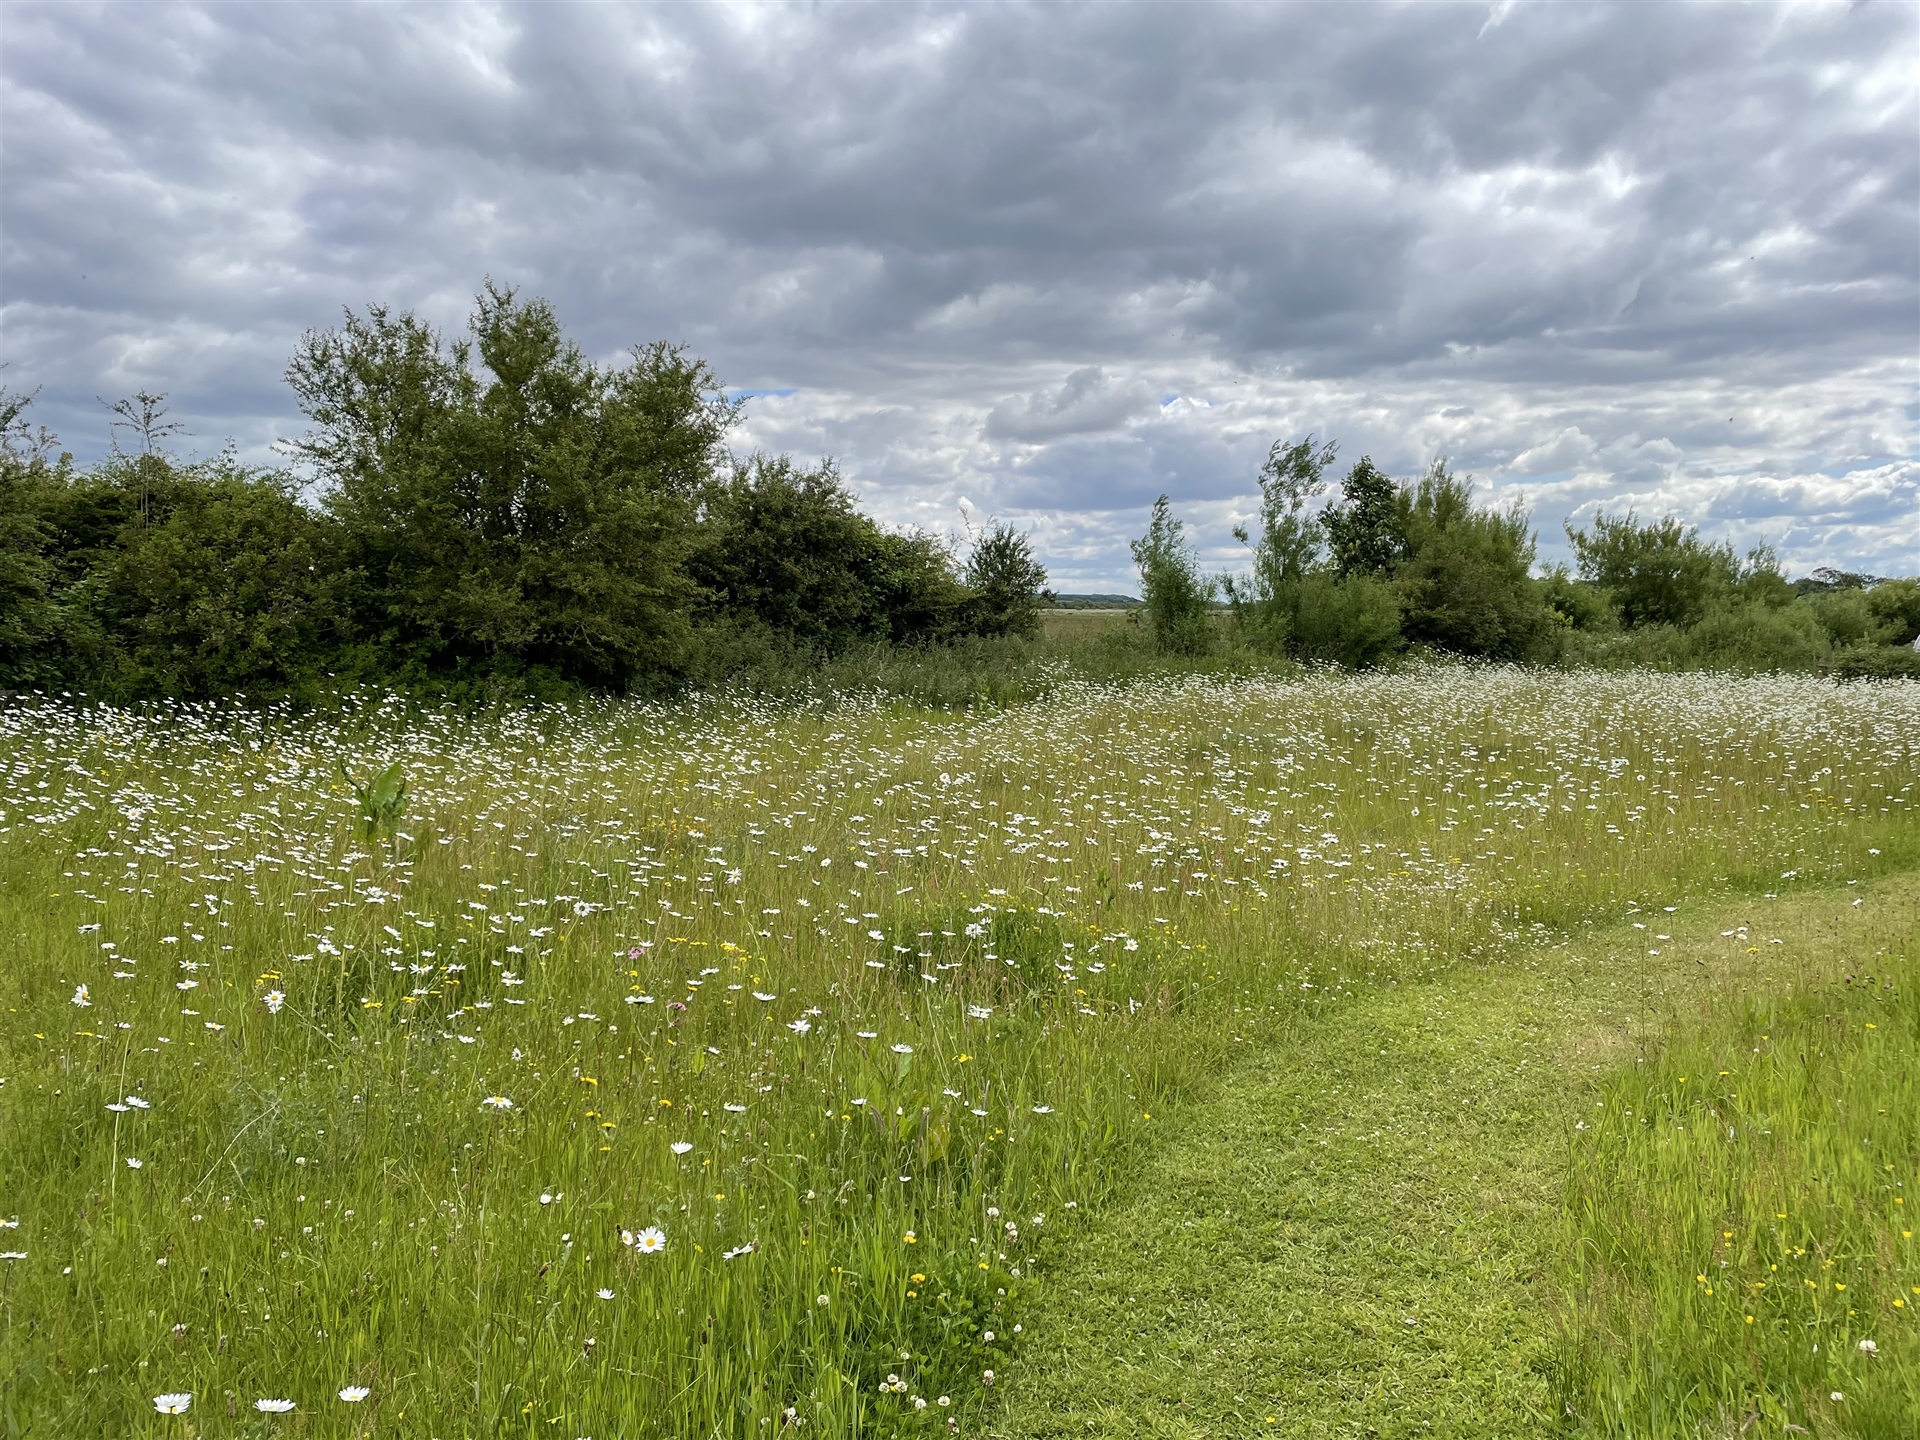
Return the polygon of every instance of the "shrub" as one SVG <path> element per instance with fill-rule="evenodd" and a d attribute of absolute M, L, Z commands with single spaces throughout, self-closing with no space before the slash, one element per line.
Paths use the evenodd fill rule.
<path fill-rule="evenodd" d="M 1212 647 L 1210 613 L 1215 591 L 1214 581 L 1201 576 L 1194 550 L 1183 534 L 1183 523 L 1172 517 L 1168 497 L 1162 493 L 1154 503 L 1148 533 L 1131 545 L 1132 555 L 1139 572 L 1144 606 L 1156 648 L 1166 654 L 1201 655 Z"/>
<path fill-rule="evenodd" d="M 1334 662 L 1352 670 L 1377 665 L 1401 648 L 1403 641 L 1399 603 L 1393 585 L 1380 578 L 1364 574 L 1341 578 L 1318 572 L 1301 581 L 1291 627 L 1290 650 L 1301 660 Z"/>
<path fill-rule="evenodd" d="M 1699 539 L 1697 529 L 1685 527 L 1675 518 L 1639 523 L 1631 511 L 1621 520 L 1597 514 L 1591 530 L 1567 529 L 1582 578 L 1608 592 L 1628 628 L 1650 625 L 1688 626 L 1697 622 L 1716 598 L 1739 581 L 1739 573 L 1730 545 L 1708 545 Z"/>

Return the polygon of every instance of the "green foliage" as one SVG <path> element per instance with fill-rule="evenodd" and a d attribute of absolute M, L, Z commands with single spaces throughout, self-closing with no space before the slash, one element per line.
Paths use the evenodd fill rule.
<path fill-rule="evenodd" d="M 1363 574 L 1341 577 L 1318 571 L 1305 577 L 1297 588 L 1290 627 L 1290 653 L 1303 661 L 1336 663 L 1348 669 L 1363 669 L 1379 664 L 1402 647 L 1401 610 L 1393 584 L 1377 576 Z"/>
<path fill-rule="evenodd" d="M 550 306 L 489 284 L 480 296 L 467 339 L 449 343 L 413 317 L 374 308 L 332 332 L 308 334 L 287 375 L 314 428 L 296 447 L 326 482 L 326 506 L 341 526 L 348 562 L 360 575 L 356 619 L 385 664 L 434 674 L 469 668 L 543 669 L 582 685 L 623 689 L 684 670 L 688 660 L 692 585 L 683 568 L 693 506 L 738 408 L 720 396 L 708 367 L 667 344 L 637 348 L 625 367 L 598 368 L 564 335 Z"/>
<path fill-rule="evenodd" d="M 1235 528 L 1236 539 L 1253 545 L 1253 568 L 1247 578 L 1225 577 L 1224 586 L 1241 632 L 1258 647 L 1278 654 L 1298 627 L 1302 584 L 1321 559 L 1321 530 L 1317 517 L 1306 514 L 1306 506 L 1324 490 L 1324 476 L 1338 450 L 1332 441 L 1316 448 L 1311 436 L 1290 445 L 1276 439 L 1258 476 L 1261 499 L 1259 538 L 1252 542 L 1245 527 Z"/>
<path fill-rule="evenodd" d="M 1920 636 L 1920 578 L 1882 580 L 1866 593 L 1867 605 L 1879 628 L 1879 637 L 1883 643 L 1899 646 L 1911 646 Z"/>
<path fill-rule="evenodd" d="M 394 838 L 404 806 L 407 788 L 402 762 L 396 760 L 364 784 L 354 781 L 342 758 L 338 763 L 342 778 L 354 794 L 357 806 L 357 832 L 360 839 L 370 843 Z"/>
<path fill-rule="evenodd" d="M 1875 617 L 1869 606 L 1866 593 L 1857 589 L 1808 594 L 1800 603 L 1814 618 L 1833 644 L 1840 647 L 1865 641 L 1875 628 Z"/>
<path fill-rule="evenodd" d="M 1590 530 L 1567 529 L 1582 578 L 1609 592 L 1627 628 L 1661 624 L 1686 627 L 1698 622 L 1710 606 L 1741 579 L 1731 546 L 1702 543 L 1696 530 L 1673 518 L 1639 523 L 1631 511 L 1619 520 L 1598 513 Z"/>
<path fill-rule="evenodd" d="M 1530 575 L 1535 549 L 1526 511 L 1517 504 L 1505 511 L 1483 510 L 1472 505 L 1472 483 L 1454 477 L 1443 462 L 1436 462 L 1414 490 L 1403 492 L 1403 531 L 1409 556 L 1394 576 L 1404 612 L 1403 629 L 1408 639 L 1454 653 L 1501 660 L 1545 660 L 1554 656 L 1561 627 Z"/>
<path fill-rule="evenodd" d="M 136 469 L 145 494 L 143 518 L 129 527 L 116 553 L 93 569 L 85 594 L 103 635 L 112 636 L 112 654 L 101 678 L 113 694 L 136 698 L 169 696 L 205 699 L 232 692 L 282 693 L 314 678 L 316 659 L 335 653 L 347 622 L 331 527 L 298 500 L 296 484 L 288 476 L 246 469 L 226 459 L 180 468 L 156 456 L 141 456 L 96 470 L 87 483 L 117 485 L 132 493 Z"/>
<path fill-rule="evenodd" d="M 1837 679 L 1920 680 L 1920 652 L 1906 646 L 1885 646 L 1861 645 L 1839 652 L 1826 667 L 1826 672 Z"/>
<path fill-rule="evenodd" d="M 1047 572 L 1034 556 L 1030 536 L 1004 523 L 992 525 L 976 538 L 962 579 L 974 593 L 975 622 L 973 628 L 982 635 L 1033 635 L 1038 631 L 1040 604 L 1051 598 L 1046 590 Z"/>
<path fill-rule="evenodd" d="M 20 417 L 31 398 L 0 390 L 0 688 L 28 687 L 55 682 L 59 677 L 58 639 L 61 623 L 57 600 L 58 566 L 53 519 L 56 498 L 71 481 L 71 456 L 62 455 L 52 463 Z"/>
<path fill-rule="evenodd" d="M 1163 494 L 1155 500 L 1147 533 L 1130 546 L 1140 576 L 1144 606 L 1155 645 L 1163 653 L 1199 656 L 1213 647 L 1210 617 L 1215 588 L 1214 581 L 1201 576 L 1195 551 L 1183 533 L 1183 522 L 1172 517 L 1168 497 Z"/>
<path fill-rule="evenodd" d="M 1606 594 L 1590 583 L 1571 576 L 1564 565 L 1556 564 L 1536 581 L 1543 601 L 1569 629 L 1584 631 L 1606 631 L 1618 628 L 1618 616 Z"/>
<path fill-rule="evenodd" d="M 1767 671 L 1808 671 L 1817 667 L 1830 647 L 1815 618 L 1802 605 L 1779 609 L 1763 603 L 1717 605 L 1686 635 L 1693 665 L 1751 673 Z"/>
<path fill-rule="evenodd" d="M 786 457 L 755 455 L 703 495 L 705 520 L 690 556 L 689 574 L 708 593 L 711 612 L 789 637 L 800 649 L 834 653 L 889 634 L 885 576 L 891 564 L 884 531 L 857 510 L 830 462 L 805 470 Z"/>
<path fill-rule="evenodd" d="M 1364 455 L 1342 481 L 1342 502 L 1328 508 L 1322 519 L 1336 573 L 1342 577 L 1360 574 L 1390 574 L 1410 551 L 1406 511 L 1409 496 Z"/>

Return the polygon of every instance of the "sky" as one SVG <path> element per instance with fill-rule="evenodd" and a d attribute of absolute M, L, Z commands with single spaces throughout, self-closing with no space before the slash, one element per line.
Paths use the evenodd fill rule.
<path fill-rule="evenodd" d="M 282 375 L 302 332 L 379 302 L 460 331 L 487 277 L 549 300 L 589 355 L 608 362 L 654 338 L 685 343 L 748 401 L 732 447 L 834 457 L 864 505 L 883 520 L 955 536 L 995 520 L 1028 529 L 1059 591 L 1133 590 L 1128 544 L 1163 491 L 1212 568 L 1235 568 L 1267 448 L 1311 434 L 1406 478 L 1443 457 L 1490 502 L 1530 507 L 1543 565 L 1568 555 L 1564 529 L 1602 511 L 1679 516 L 1713 540 L 1774 545 L 1791 575 L 1823 564 L 1887 575 L 1920 573 L 1920 10 L 1909 4 L 1084 5 L 202 6 L 7 3 L 0 28 L 0 376 L 84 463 L 109 444 L 107 403 L 142 389 L 166 393 L 188 454 L 234 447 L 261 462 L 305 426 Z"/>

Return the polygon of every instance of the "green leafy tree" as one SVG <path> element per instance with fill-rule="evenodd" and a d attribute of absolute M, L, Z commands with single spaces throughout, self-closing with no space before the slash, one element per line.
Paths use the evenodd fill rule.
<path fill-rule="evenodd" d="M 1683 628 L 1697 623 L 1713 604 L 1736 586 L 1741 576 L 1730 545 L 1707 545 L 1694 529 L 1671 517 L 1641 524 L 1630 510 L 1623 519 L 1597 514 L 1590 530 L 1566 529 L 1582 578 L 1607 591 L 1627 628 L 1664 624 Z"/>
<path fill-rule="evenodd" d="M 1168 497 L 1163 493 L 1153 504 L 1148 532 L 1129 547 L 1140 577 L 1145 612 L 1156 647 L 1167 654 L 1201 655 L 1211 649 L 1210 612 L 1215 590 L 1214 582 L 1200 574 L 1196 552 L 1183 533 L 1183 522 L 1172 517 Z"/>
<path fill-rule="evenodd" d="M 1560 627 L 1530 575 L 1536 547 L 1525 509 L 1517 504 L 1501 512 L 1474 506 L 1471 480 L 1453 476 L 1444 461 L 1436 461 L 1412 492 L 1403 496 L 1401 527 L 1409 557 L 1400 566 L 1395 583 L 1402 604 L 1404 632 L 1408 639 L 1458 654 L 1504 660 L 1551 659 Z"/>
<path fill-rule="evenodd" d="M 1607 595 L 1596 586 L 1573 576 L 1564 563 L 1557 563 L 1535 582 L 1542 600 L 1567 629 L 1578 631 L 1604 631 L 1618 629 L 1618 616 Z"/>
<path fill-rule="evenodd" d="M 294 477 L 239 465 L 230 456 L 182 467 L 153 454 L 143 454 L 108 463 L 90 481 L 140 492 L 136 518 L 123 532 L 118 546 L 95 563 L 83 592 L 111 652 L 99 667 L 110 690 L 126 697 L 170 696 L 204 698 L 236 692 L 281 693 L 308 685 L 340 657 L 347 625 L 334 526 L 301 502 Z"/>
<path fill-rule="evenodd" d="M 1259 474 L 1260 512 L 1258 539 L 1252 539 L 1244 526 L 1234 528 L 1235 538 L 1253 547 L 1253 566 L 1245 578 L 1227 577 L 1224 584 L 1242 632 L 1259 647 L 1278 652 L 1296 631 L 1302 586 L 1321 561 L 1321 529 L 1317 518 L 1307 513 L 1307 506 L 1325 490 L 1325 473 L 1334 460 L 1338 447 L 1332 442 L 1316 447 L 1312 437 L 1289 444 L 1276 439 Z"/>
<path fill-rule="evenodd" d="M 25 688 L 58 682 L 66 670 L 60 644 L 61 623 L 55 515 L 60 497 L 71 483 L 72 458 L 63 454 L 49 461 L 55 442 L 44 432 L 36 432 L 22 418 L 33 397 L 0 389 L 0 688 Z"/>
<path fill-rule="evenodd" d="M 467 337 L 450 343 L 414 317 L 375 307 L 332 331 L 308 334 L 287 375 L 313 428 L 294 448 L 319 472 L 328 511 L 343 527 L 347 560 L 357 573 L 356 610 L 378 661 L 429 675 L 495 671 L 545 672 L 571 682 L 619 690 L 672 677 L 685 666 L 691 641 L 688 613 L 695 591 L 685 569 L 697 497 L 711 478 L 739 407 L 722 396 L 708 367 L 665 343 L 636 348 L 625 366 L 596 367 L 564 336 L 551 306 L 490 284 L 479 295 Z"/>
<path fill-rule="evenodd" d="M 1902 578 L 1881 581 L 1868 591 L 1866 598 L 1868 608 L 1878 628 L 1877 638 L 1883 643 L 1910 647 L 1920 635 L 1920 579 Z"/>
<path fill-rule="evenodd" d="M 1050 597 L 1046 589 L 1047 572 L 1034 555 L 1030 536 L 1005 523 L 998 523 L 976 536 L 962 579 L 967 588 L 973 592 L 971 628 L 982 635 L 1032 635 L 1039 629 L 1041 604 Z"/>
<path fill-rule="evenodd" d="M 862 642 L 922 643 L 947 636 L 963 624 L 966 595 L 952 573 L 951 556 L 932 536 L 890 534 L 857 508 L 830 460 L 805 469 L 788 458 L 755 454 L 708 487 L 701 502 L 702 522 L 694 538 L 687 570 L 706 595 L 706 618 L 712 624 L 757 627 L 781 642 L 823 654 L 835 654 Z"/>
<path fill-rule="evenodd" d="M 1405 530 L 1405 498 L 1399 486 L 1363 455 L 1342 481 L 1342 500 L 1327 509 L 1322 519 L 1336 573 L 1342 577 L 1357 575 L 1390 575 L 1410 551 Z"/>
<path fill-rule="evenodd" d="M 1288 649 L 1295 658 L 1310 662 L 1330 662 L 1354 670 L 1374 667 L 1389 659 L 1404 646 L 1399 602 L 1393 583 L 1373 574 L 1357 574 L 1343 578 L 1323 569 L 1305 577 L 1296 597 Z"/>
<path fill-rule="evenodd" d="M 703 522 L 690 555 L 689 572 L 709 597 L 713 616 L 757 624 L 806 649 L 833 654 L 857 642 L 885 638 L 889 628 L 884 615 L 887 560 L 879 528 L 856 508 L 830 461 L 805 469 L 787 458 L 755 454 L 709 488 L 702 500 Z"/>

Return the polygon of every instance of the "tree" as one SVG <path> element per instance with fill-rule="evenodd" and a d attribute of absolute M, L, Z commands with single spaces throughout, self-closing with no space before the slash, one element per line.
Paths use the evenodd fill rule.
<path fill-rule="evenodd" d="M 1342 578 L 1358 574 L 1390 575 L 1409 550 L 1403 530 L 1403 498 L 1400 488 L 1364 455 L 1342 481 L 1342 502 L 1327 509 L 1322 521 L 1330 546 L 1335 571 Z"/>
<path fill-rule="evenodd" d="M 1243 580 L 1227 577 L 1224 584 L 1243 632 L 1263 648 L 1279 650 L 1296 628 L 1300 586 L 1321 559 L 1321 528 L 1316 518 L 1305 513 L 1307 505 L 1325 489 L 1324 475 L 1338 451 L 1332 441 L 1316 448 L 1312 436 L 1289 445 L 1276 439 L 1257 478 L 1260 492 L 1260 533 L 1253 541 L 1244 525 L 1234 528 L 1235 538 L 1253 547 L 1253 571 Z"/>
<path fill-rule="evenodd" d="M 301 503 L 294 477 L 239 465 L 228 456 L 186 467 L 143 453 L 129 458 L 145 489 L 147 510 L 142 521 L 124 532 L 119 547 L 93 566 L 87 594 L 106 644 L 100 678 L 111 692 L 127 698 L 166 696 L 209 698 L 230 693 L 277 694 L 308 685 L 339 659 L 347 627 L 334 525 Z"/>
<path fill-rule="evenodd" d="M 53 514 L 59 495 L 71 481 L 71 455 L 62 455 L 51 464 L 47 455 L 56 442 L 44 431 L 36 432 L 21 418 L 34 397 L 0 388 L 0 687 L 20 687 L 53 683 L 64 671 L 58 651 L 60 613 L 57 597 L 59 570 Z"/>
<path fill-rule="evenodd" d="M 962 579 L 973 594 L 973 629 L 984 635 L 1032 635 L 1038 630 L 1040 604 L 1051 597 L 1046 590 L 1047 572 L 1033 554 L 1030 536 L 1000 522 L 976 536 Z"/>
<path fill-rule="evenodd" d="M 1157 648 L 1170 654 L 1204 654 L 1211 646 L 1209 614 L 1214 594 L 1214 582 L 1201 576 L 1194 550 L 1183 534 L 1183 522 L 1172 517 L 1168 498 L 1164 493 L 1155 500 L 1147 533 L 1129 547 L 1140 576 L 1145 610 Z"/>
<path fill-rule="evenodd" d="M 1403 495 L 1401 526 L 1409 556 L 1401 565 L 1395 583 L 1402 603 L 1404 632 L 1409 639 L 1459 654 L 1504 660 L 1547 659 L 1559 627 L 1530 574 L 1536 547 L 1524 508 L 1517 504 L 1502 512 L 1475 507 L 1472 480 L 1454 477 L 1444 461 L 1436 461 L 1411 493 Z"/>
<path fill-rule="evenodd" d="M 879 528 L 856 508 L 830 460 L 805 470 L 786 458 L 755 454 L 710 486 L 702 500 L 703 521 L 689 558 L 689 574 L 705 590 L 712 615 L 758 624 L 809 649 L 831 654 L 859 641 L 883 638 L 889 631 L 882 592 L 887 561 Z"/>
<path fill-rule="evenodd" d="M 705 365 L 668 344 L 637 347 L 623 367 L 596 367 L 564 336 L 551 306 L 489 283 L 478 297 L 467 337 L 450 343 L 413 316 L 375 307 L 333 331 L 308 334 L 287 375 L 314 428 L 293 447 L 319 472 L 327 508 L 344 529 L 347 563 L 358 571 L 357 618 L 385 662 L 431 675 L 496 670 L 548 672 L 570 682 L 619 689 L 674 676 L 687 662 L 694 587 L 685 570 L 697 498 L 717 467 L 722 439 L 739 414 Z"/>
<path fill-rule="evenodd" d="M 1698 622 L 1712 603 L 1739 582 L 1739 571 L 1730 545 L 1705 545 L 1694 530 L 1673 517 L 1640 524 L 1631 511 L 1621 520 L 1597 513 L 1591 530 L 1566 529 L 1582 577 L 1608 592 L 1627 628 L 1663 623 L 1684 628 Z"/>

